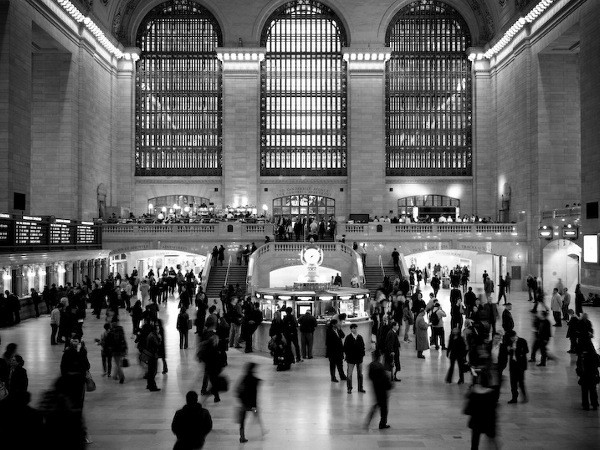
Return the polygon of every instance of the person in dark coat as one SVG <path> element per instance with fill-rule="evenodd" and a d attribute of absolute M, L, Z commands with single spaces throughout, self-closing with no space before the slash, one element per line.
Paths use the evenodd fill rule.
<path fill-rule="evenodd" d="M 180 349 L 188 349 L 188 333 L 189 329 L 188 326 L 189 316 L 186 311 L 187 308 L 182 306 L 179 314 L 177 318 L 176 327 L 179 333 L 180 341 Z"/>
<path fill-rule="evenodd" d="M 305 314 L 298 319 L 301 336 L 301 350 L 303 359 L 312 359 L 313 357 L 312 353 L 314 332 L 317 327 L 317 322 L 314 316 L 312 316 L 311 311 L 307 310 Z"/>
<path fill-rule="evenodd" d="M 502 314 L 502 327 L 505 332 L 506 333 L 513 330 L 514 328 L 514 322 L 511 311 L 512 309 L 512 305 L 509 301 L 509 303 L 506 303 L 505 308 Z"/>
<path fill-rule="evenodd" d="M 580 284 L 576 284 L 575 295 L 575 314 L 579 315 L 583 313 L 583 303 L 585 299 L 585 298 L 581 290 Z"/>
<path fill-rule="evenodd" d="M 365 345 L 362 336 L 358 333 L 357 324 L 353 323 L 350 327 L 351 334 L 347 335 L 344 341 L 344 352 L 346 357 L 347 367 L 347 390 L 349 394 L 351 393 L 353 388 L 352 383 L 352 377 L 355 365 L 357 370 L 358 392 L 362 393 L 366 392 L 363 387 L 363 378 L 362 365 L 365 352 Z"/>
<path fill-rule="evenodd" d="M 223 368 L 219 345 L 219 338 L 216 331 L 217 323 L 213 316 L 206 319 L 206 329 L 201 338 L 198 355 L 198 359 L 205 363 L 205 370 L 202 383 L 201 394 L 206 395 L 213 394 L 215 403 L 220 401 L 218 378 Z M 211 391 L 207 389 L 209 380 L 211 385 Z"/>
<path fill-rule="evenodd" d="M 476 304 L 477 297 L 475 293 L 472 291 L 472 287 L 469 287 L 467 292 L 465 293 L 464 297 L 464 301 L 466 312 L 466 318 L 471 318 L 471 315 Z"/>
<path fill-rule="evenodd" d="M 133 328 L 133 334 L 137 335 L 139 333 L 140 329 L 140 323 L 143 317 L 143 312 L 141 302 L 141 300 L 137 300 L 132 308 L 131 313 Z"/>
<path fill-rule="evenodd" d="M 28 378 L 26 369 L 24 367 L 24 361 L 21 355 L 16 354 L 14 357 L 15 365 L 11 368 L 9 377 L 8 388 L 8 396 L 7 401 L 11 401 L 14 404 L 21 402 L 27 392 L 28 386 Z"/>
<path fill-rule="evenodd" d="M 384 353 L 386 370 L 390 372 L 392 381 L 401 381 L 395 374 L 401 370 L 400 361 L 400 343 L 398 334 L 400 326 L 398 322 L 393 321 L 385 339 Z"/>
<path fill-rule="evenodd" d="M 154 325 L 147 337 L 144 349 L 148 358 L 147 383 L 146 389 L 152 392 L 160 391 L 161 389 L 157 387 L 155 379 L 157 371 L 158 362 L 161 343 L 160 330 L 158 325 Z"/>
<path fill-rule="evenodd" d="M 219 265 L 222 266 L 223 266 L 223 262 L 225 258 L 225 249 L 223 245 L 220 245 L 219 249 L 218 247 L 218 255 Z"/>
<path fill-rule="evenodd" d="M 298 341 L 298 323 L 296 318 L 293 312 L 293 308 L 289 307 L 286 310 L 286 314 L 283 320 L 283 333 L 288 346 L 289 346 L 291 352 L 292 345 L 294 346 L 294 350 L 296 355 L 296 362 L 301 362 L 303 361 L 300 354 L 300 347 Z"/>
<path fill-rule="evenodd" d="M 172 432 L 176 435 L 177 440 L 173 450 L 189 450 L 202 449 L 204 445 L 206 437 L 213 427 L 212 419 L 208 410 L 202 407 L 198 400 L 198 394 L 194 391 L 189 391 L 186 395 L 186 405 L 175 413 L 171 426 Z"/>
<path fill-rule="evenodd" d="M 259 308 L 259 304 L 255 302 L 246 312 L 243 329 L 244 333 L 245 347 L 245 353 L 253 352 L 252 343 L 254 333 L 262 321 L 263 319 L 262 313 Z"/>
<path fill-rule="evenodd" d="M 511 404 L 517 403 L 518 395 L 518 390 L 520 387 L 523 398 L 523 403 L 526 403 L 528 400 L 524 382 L 525 378 L 525 372 L 527 369 L 527 356 L 529 349 L 526 340 L 517 336 L 516 331 L 512 330 L 506 333 L 505 338 L 508 344 L 500 346 L 500 354 L 498 358 L 499 362 L 499 368 L 501 372 L 508 364 L 512 397 L 508 403 Z"/>
<path fill-rule="evenodd" d="M 85 343 L 81 342 L 76 338 L 72 338 L 62 356 L 60 367 L 62 377 L 69 381 L 69 394 L 73 407 L 82 409 L 85 395 L 85 377 L 86 373 L 90 368 L 90 364 L 87 355 L 87 351 Z"/>
<path fill-rule="evenodd" d="M 335 369 L 337 368 L 341 380 L 345 381 L 347 378 L 343 370 L 343 342 L 344 334 L 340 327 L 337 319 L 332 319 L 326 329 L 326 355 L 329 360 L 330 372 L 332 382 L 339 382 L 335 375 Z"/>
<path fill-rule="evenodd" d="M 31 298 L 34 308 L 36 316 L 36 318 L 40 316 L 39 307 L 41 300 L 40 296 L 37 291 L 33 288 L 31 288 Z"/>
<path fill-rule="evenodd" d="M 598 368 L 600 364 L 600 358 L 595 349 L 590 339 L 586 339 L 582 342 L 580 352 L 577 361 L 576 373 L 579 377 L 579 383 L 581 387 L 582 399 L 582 408 L 589 411 L 590 403 L 593 410 L 597 410 L 599 405 L 597 390 L 597 385 L 600 381 L 600 374 Z"/>
<path fill-rule="evenodd" d="M 446 377 L 446 383 L 451 383 L 455 364 L 458 366 L 459 379 L 458 384 L 464 384 L 464 376 L 462 367 L 466 362 L 467 349 L 465 339 L 461 336 L 460 328 L 456 327 L 452 329 L 449 339 L 447 349 L 447 355 L 450 359 L 450 365 Z"/>
<path fill-rule="evenodd" d="M 379 424 L 379 429 L 386 429 L 391 427 L 387 424 L 388 408 L 389 392 L 392 388 L 392 384 L 387 374 L 383 365 L 377 360 L 377 356 L 375 352 L 373 352 L 373 360 L 369 366 L 369 378 L 371 379 L 376 399 L 376 403 L 369 412 L 365 424 L 365 429 L 368 430 L 369 426 L 376 411 L 379 407 L 381 416 Z"/>
<path fill-rule="evenodd" d="M 263 435 L 265 434 L 263 425 L 259 415 L 257 403 L 258 391 L 258 386 L 261 380 L 256 377 L 254 372 L 255 372 L 256 363 L 250 362 L 246 364 L 245 373 L 237 389 L 237 395 L 240 401 L 239 416 L 238 418 L 240 427 L 240 435 L 239 442 L 242 443 L 248 442 L 245 436 L 245 421 L 247 413 L 250 412 L 254 413 L 259 424 Z"/>
<path fill-rule="evenodd" d="M 569 318 L 567 324 L 567 332 L 566 336 L 570 341 L 570 348 L 567 352 L 573 354 L 577 353 L 578 334 L 579 328 L 579 320 L 580 320 L 578 316 L 574 314 L 574 312 L 571 308 L 569 311 Z"/>

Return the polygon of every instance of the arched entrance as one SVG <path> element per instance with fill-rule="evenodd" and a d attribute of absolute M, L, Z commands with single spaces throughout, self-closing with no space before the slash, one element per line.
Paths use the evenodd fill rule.
<path fill-rule="evenodd" d="M 110 254 L 110 271 L 115 275 L 118 271 L 123 277 L 125 274 L 130 275 L 133 269 L 137 269 L 139 276 L 146 276 L 151 269 L 155 275 L 161 273 L 165 267 L 173 267 L 176 272 L 179 265 L 183 273 L 192 270 L 196 276 L 203 271 L 207 256 L 174 250 L 139 250 L 127 252 L 123 252 L 116 250 Z"/>
<path fill-rule="evenodd" d="M 582 251 L 581 247 L 575 243 L 571 241 L 563 239 L 558 239 L 550 242 L 543 248 L 543 252 L 542 259 L 543 263 L 542 274 L 543 287 L 546 295 L 549 295 L 555 287 L 560 286 L 566 287 L 572 294 L 580 279 L 580 267 Z"/>

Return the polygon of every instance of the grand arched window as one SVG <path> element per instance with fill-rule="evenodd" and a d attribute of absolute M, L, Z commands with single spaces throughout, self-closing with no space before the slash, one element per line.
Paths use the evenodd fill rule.
<path fill-rule="evenodd" d="M 466 22 L 458 12 L 446 3 L 436 0 L 419 0 L 408 5 L 398 12 L 390 24 L 386 36 L 386 45 L 391 47 L 392 53 L 386 67 L 386 175 L 413 176 L 457 176 L 472 175 L 472 163 L 471 66 L 466 52 L 471 40 Z"/>
<path fill-rule="evenodd" d="M 217 59 L 216 48 L 222 45 L 221 31 L 213 15 L 193 0 L 171 0 L 157 6 L 145 17 L 138 30 L 137 45 L 142 50 L 137 66 L 136 93 L 136 175 L 167 176 L 221 175 L 222 129 L 222 119 L 221 62 Z"/>
<path fill-rule="evenodd" d="M 346 151 L 347 94 L 346 63 L 343 59 L 342 48 L 347 45 L 345 31 L 339 19 L 333 11 L 324 5 L 312 0 L 297 0 L 285 4 L 276 10 L 267 21 L 261 37 L 261 45 L 266 47 L 266 55 L 261 67 L 261 175 L 346 175 L 347 160 Z"/>

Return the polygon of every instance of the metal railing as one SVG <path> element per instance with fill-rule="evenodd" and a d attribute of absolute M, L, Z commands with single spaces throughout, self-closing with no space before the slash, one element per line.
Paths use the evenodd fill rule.
<path fill-rule="evenodd" d="M 228 280 L 231 264 L 232 258 L 230 255 L 229 257 L 226 274 L 224 282 L 224 286 L 227 286 L 228 284 Z"/>

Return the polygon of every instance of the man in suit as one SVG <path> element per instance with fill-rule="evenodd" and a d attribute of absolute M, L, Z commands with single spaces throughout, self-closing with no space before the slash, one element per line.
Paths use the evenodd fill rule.
<path fill-rule="evenodd" d="M 506 334 L 514 329 L 514 322 L 511 311 L 512 307 L 512 305 L 510 302 L 505 305 L 505 308 L 502 314 L 502 327 L 504 330 Z"/>
<path fill-rule="evenodd" d="M 396 377 L 396 373 L 400 371 L 400 361 L 399 357 L 400 351 L 400 345 L 398 333 L 400 327 L 398 322 L 393 321 L 390 328 L 385 337 L 385 361 L 386 369 L 389 369 L 392 381 L 402 381 Z"/>
<path fill-rule="evenodd" d="M 347 368 L 347 388 L 348 394 L 351 394 L 353 388 L 352 383 L 352 378 L 355 365 L 357 369 L 358 390 L 361 394 L 366 392 L 363 387 L 363 380 L 362 365 L 365 352 L 365 345 L 362 336 L 358 333 L 357 324 L 353 323 L 350 327 L 351 334 L 346 337 L 344 343 L 344 352 L 346 356 Z"/>
<path fill-rule="evenodd" d="M 528 402 L 524 381 L 525 372 L 527 369 L 527 355 L 529 352 L 528 345 L 525 339 L 518 337 L 515 331 L 511 330 L 506 332 L 506 336 L 507 344 L 501 347 L 499 358 L 501 368 L 504 369 L 508 364 L 512 397 L 508 403 L 511 404 L 517 403 L 518 393 L 520 387 L 522 394 L 524 403 Z"/>

